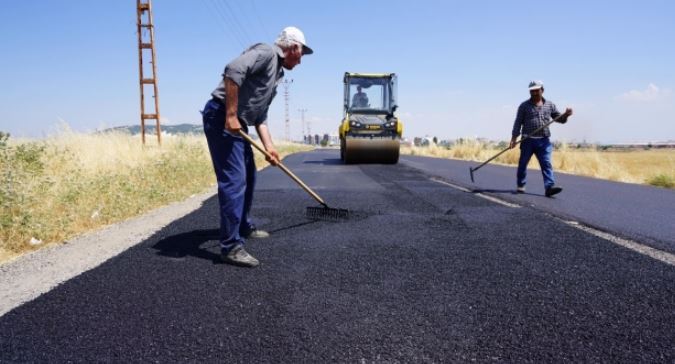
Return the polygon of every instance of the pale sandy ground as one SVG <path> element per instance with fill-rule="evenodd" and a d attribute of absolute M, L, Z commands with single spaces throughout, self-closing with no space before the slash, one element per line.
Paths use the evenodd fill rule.
<path fill-rule="evenodd" d="M 171 204 L 151 211 L 139 217 L 133 218 L 75 238 L 65 243 L 44 248 L 18 258 L 0 266 L 0 316 L 52 289 L 61 283 L 98 266 L 104 262 L 146 239 L 173 221 L 199 208 L 205 200 L 214 195 L 215 191 L 193 196 L 184 201 Z"/>

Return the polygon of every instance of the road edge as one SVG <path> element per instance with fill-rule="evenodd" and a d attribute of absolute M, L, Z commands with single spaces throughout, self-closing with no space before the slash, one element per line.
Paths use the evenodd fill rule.
<path fill-rule="evenodd" d="M 200 208 L 207 199 L 215 195 L 215 191 L 193 195 L 184 200 L 154 209 L 142 215 L 79 236 L 64 243 L 44 248 L 17 258 L 0 266 L 0 317 L 17 307 L 38 297 L 70 279 L 96 267 L 143 241 L 172 222 Z"/>

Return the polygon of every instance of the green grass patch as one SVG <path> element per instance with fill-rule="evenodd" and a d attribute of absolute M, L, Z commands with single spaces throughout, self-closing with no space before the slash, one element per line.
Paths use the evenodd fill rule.
<path fill-rule="evenodd" d="M 653 177 L 648 180 L 648 184 L 654 186 L 672 189 L 675 188 L 675 178 L 671 175 L 664 174 L 660 174 Z"/>

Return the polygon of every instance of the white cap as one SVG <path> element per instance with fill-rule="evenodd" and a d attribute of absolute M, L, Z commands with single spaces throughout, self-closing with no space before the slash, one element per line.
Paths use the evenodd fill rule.
<path fill-rule="evenodd" d="M 534 80 L 529 83 L 529 90 L 535 90 L 543 88 L 544 86 L 543 82 L 539 80 Z"/>
<path fill-rule="evenodd" d="M 281 41 L 286 40 L 298 43 L 303 46 L 303 54 L 312 54 L 313 50 L 307 46 L 304 34 L 301 30 L 295 27 L 290 26 L 283 29 L 279 35 L 277 41 Z"/>

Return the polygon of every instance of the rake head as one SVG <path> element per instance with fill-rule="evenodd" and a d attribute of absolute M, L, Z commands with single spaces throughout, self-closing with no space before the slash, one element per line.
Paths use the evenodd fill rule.
<path fill-rule="evenodd" d="M 307 207 L 306 214 L 307 218 L 313 220 L 317 220 L 336 221 L 345 220 L 349 218 L 349 210 L 344 209 L 331 208 L 326 205 L 320 207 Z"/>
<path fill-rule="evenodd" d="M 475 183 L 474 176 L 474 172 L 473 168 L 470 167 L 469 170 L 470 168 L 470 176 L 472 183 Z"/>

